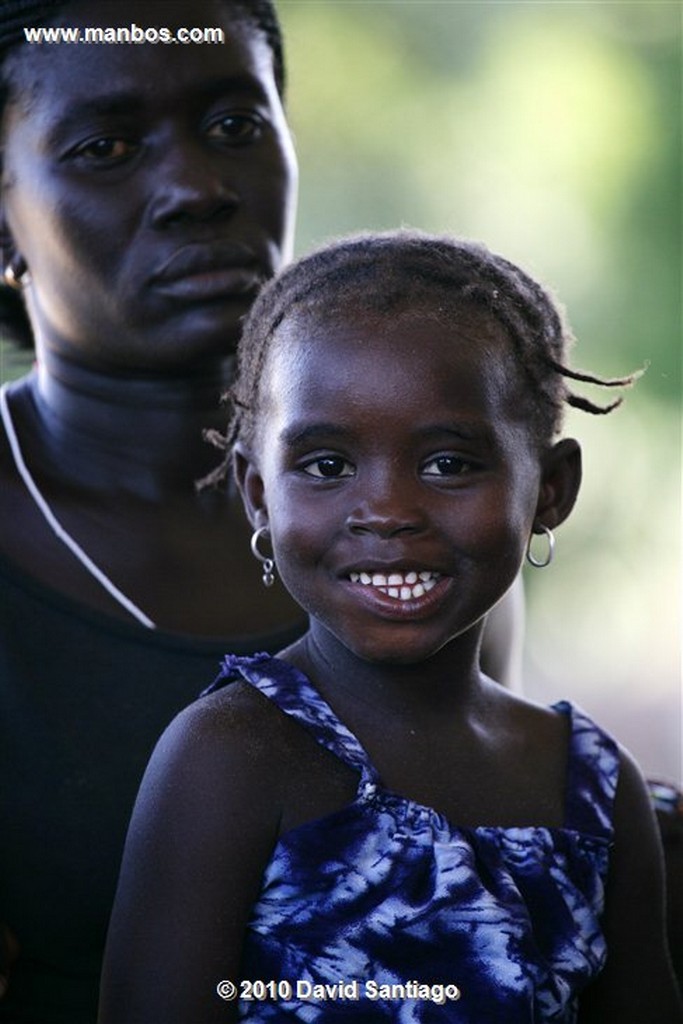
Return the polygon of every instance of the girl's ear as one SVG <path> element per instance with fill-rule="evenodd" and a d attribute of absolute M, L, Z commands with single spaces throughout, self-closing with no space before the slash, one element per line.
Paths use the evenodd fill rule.
<path fill-rule="evenodd" d="M 233 468 L 234 478 L 240 493 L 247 516 L 254 529 L 268 525 L 268 514 L 265 502 L 265 491 L 262 477 L 252 457 L 244 447 L 238 443 L 233 450 Z"/>
<path fill-rule="evenodd" d="M 574 505 L 579 492 L 582 475 L 582 463 L 581 450 L 577 441 L 573 439 L 563 439 L 551 447 L 542 457 L 542 474 L 534 525 L 538 524 L 553 529 L 562 523 L 569 515 Z"/>

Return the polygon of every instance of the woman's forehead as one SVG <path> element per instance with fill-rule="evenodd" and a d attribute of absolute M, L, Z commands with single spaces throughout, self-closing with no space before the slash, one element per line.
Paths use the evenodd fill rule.
<path fill-rule="evenodd" d="M 50 25 L 68 27 L 131 28 L 133 26 L 159 28 L 163 26 L 173 29 L 203 27 L 202 19 L 205 14 L 209 17 L 206 26 L 219 26 L 224 19 L 250 21 L 248 6 L 228 0 L 1 0 L 0 5 L 0 52 L 26 41 L 24 31 Z M 71 44 L 74 50 L 77 44 Z"/>
<path fill-rule="evenodd" d="M 243 18 L 234 18 L 224 0 L 203 0 L 197 5 L 178 0 L 185 13 L 185 24 L 206 28 L 220 27 L 223 32 L 223 41 L 175 45 L 156 43 L 24 45 L 13 53 L 9 76 L 14 98 L 27 103 L 35 114 L 37 99 L 44 114 L 47 106 L 56 117 L 76 104 L 86 102 L 91 106 L 101 101 L 104 110 L 108 102 L 125 97 L 132 104 L 173 96 L 197 96 L 234 90 L 253 93 L 256 100 L 273 98 L 275 91 L 272 52 L 264 36 Z M 111 7 L 107 0 L 91 0 L 87 3 L 67 4 L 60 22 L 65 23 L 81 8 L 83 13 L 69 21 L 70 26 L 91 26 L 104 22 Z M 112 25 L 131 25 L 132 12 L 141 6 L 129 0 L 120 0 L 112 17 Z M 148 10 L 146 17 L 137 16 L 139 26 L 153 20 Z"/>
<path fill-rule="evenodd" d="M 169 60 L 177 54 L 211 57 L 214 62 L 223 54 L 231 58 L 230 44 L 238 43 L 245 54 L 265 49 L 272 61 L 272 52 L 264 35 L 241 4 L 231 4 L 224 0 L 166 0 L 141 3 L 137 0 L 69 0 L 53 5 L 33 4 L 18 18 L 22 28 L 17 28 L 17 19 L 3 21 L 3 11 L 0 5 L 0 57 L 4 48 L 13 66 L 17 63 L 24 67 L 45 68 L 48 64 L 88 69 L 92 64 L 103 67 L 102 76 L 137 56 L 139 65 L 157 55 Z M 32 42 L 26 40 L 23 29 L 42 27 L 80 30 L 79 42 Z M 203 30 L 204 39 L 178 44 L 176 34 L 179 29 L 193 30 L 196 36 Z M 94 42 L 84 42 L 84 34 L 88 29 L 99 33 Z"/>

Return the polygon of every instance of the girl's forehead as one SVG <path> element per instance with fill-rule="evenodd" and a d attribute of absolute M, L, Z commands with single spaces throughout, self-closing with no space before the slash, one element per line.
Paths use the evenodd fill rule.
<path fill-rule="evenodd" d="M 533 432 L 525 383 L 517 372 L 503 328 L 495 320 L 473 315 L 456 324 L 410 314 L 399 318 L 358 316 L 342 322 L 306 317 L 282 325 L 261 377 L 255 435 L 260 452 L 297 449 L 312 438 L 342 437 L 364 448 L 406 451 L 428 439 L 454 430 L 471 437 L 488 438 L 491 444 L 531 443 Z"/>
<path fill-rule="evenodd" d="M 503 326 L 484 311 L 463 307 L 462 316 L 431 315 L 429 311 L 410 310 L 399 313 L 358 312 L 342 316 L 305 313 L 287 318 L 277 330 L 260 385 L 275 404 L 283 402 L 292 409 L 298 403 L 360 401 L 361 394 L 368 403 L 379 390 L 392 390 L 405 403 L 439 400 L 447 404 L 457 393 L 460 401 L 464 381 L 470 393 L 479 395 L 486 404 L 494 400 L 506 402 L 513 393 L 519 397 L 522 380 L 516 369 L 512 346 Z"/>
<path fill-rule="evenodd" d="M 459 358 L 467 355 L 468 360 L 479 354 L 486 363 L 505 361 L 514 365 L 513 348 L 507 330 L 492 314 L 469 303 L 447 308 L 434 306 L 414 307 L 382 311 L 344 308 L 337 309 L 331 304 L 323 310 L 300 310 L 286 317 L 277 329 L 273 344 L 273 351 L 287 353 L 289 359 L 295 350 L 307 350 L 322 360 L 332 360 L 339 352 L 346 358 L 355 356 L 414 360 L 419 353 L 421 360 L 444 361 L 457 365 Z"/>

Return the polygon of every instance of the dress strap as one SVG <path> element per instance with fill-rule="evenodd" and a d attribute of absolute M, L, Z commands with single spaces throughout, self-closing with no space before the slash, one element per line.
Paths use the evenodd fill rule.
<path fill-rule="evenodd" d="M 299 670 L 289 663 L 265 653 L 258 653 L 250 656 L 227 655 L 223 660 L 220 673 L 212 685 L 203 692 L 202 696 L 215 691 L 227 684 L 240 678 L 248 682 L 271 700 L 287 715 L 295 719 L 315 738 L 318 743 L 353 769 L 361 773 L 361 784 L 376 786 L 378 775 L 366 752 L 357 739 L 338 718 L 307 677 Z"/>
<path fill-rule="evenodd" d="M 570 717 L 571 731 L 565 801 L 565 828 L 611 840 L 613 833 L 613 812 L 620 762 L 618 746 L 614 739 L 597 726 L 585 713 L 567 701 L 562 701 L 552 705 L 555 709 Z"/>

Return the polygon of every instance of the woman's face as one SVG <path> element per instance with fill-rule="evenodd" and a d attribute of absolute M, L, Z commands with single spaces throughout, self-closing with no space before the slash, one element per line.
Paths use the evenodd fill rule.
<path fill-rule="evenodd" d="M 234 350 L 241 322 L 262 279 L 270 277 L 289 256 L 295 207 L 297 168 L 291 140 L 274 80 L 271 50 L 261 33 L 246 19 L 235 19 L 224 0 L 172 0 L 159 6 L 153 19 L 134 0 L 119 0 L 118 4 L 73 2 L 64 8 L 58 24 L 72 26 L 158 26 L 161 10 L 165 27 L 221 27 L 226 35 L 223 44 L 24 45 L 10 71 L 13 95 L 4 117 L 3 215 L 13 243 L 26 262 L 30 276 L 27 298 L 40 351 L 119 372 L 186 370 L 211 364 Z"/>

